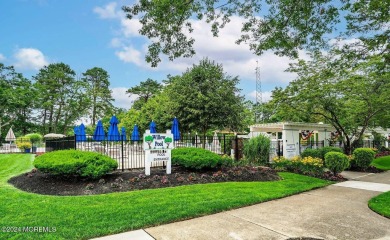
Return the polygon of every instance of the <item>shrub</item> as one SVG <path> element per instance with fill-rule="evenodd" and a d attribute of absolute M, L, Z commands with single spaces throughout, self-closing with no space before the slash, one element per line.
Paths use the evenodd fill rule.
<path fill-rule="evenodd" d="M 116 169 L 118 165 L 116 161 L 109 157 L 98 153 L 92 152 L 85 152 L 77 150 L 60 150 L 62 151 L 57 151 L 46 153 L 37 157 L 34 162 L 34 166 L 40 171 L 54 175 L 58 175 L 67 177 L 72 176 L 78 176 L 95 179 L 100 177 Z"/>
<path fill-rule="evenodd" d="M 43 137 L 41 134 L 36 133 L 33 133 L 25 135 L 26 138 L 29 138 L 32 143 L 38 143 L 42 141 Z"/>
<path fill-rule="evenodd" d="M 244 152 L 245 157 L 249 162 L 259 164 L 265 164 L 269 162 L 270 144 L 270 139 L 267 137 L 263 135 L 259 135 L 259 136 L 249 139 L 249 141 L 245 142 L 244 145 L 243 154 Z"/>
<path fill-rule="evenodd" d="M 177 148 L 172 150 L 172 154 L 171 156 L 172 160 L 172 164 L 175 164 L 186 168 L 199 170 L 204 169 L 216 168 L 218 164 L 222 162 L 221 157 L 217 154 L 205 149 L 199 148 Z"/>
<path fill-rule="evenodd" d="M 373 160 L 374 160 L 375 154 L 375 152 L 370 148 L 358 148 L 353 151 L 354 163 L 357 167 L 364 169 L 368 168 Z"/>
<path fill-rule="evenodd" d="M 20 137 L 16 139 L 15 143 L 19 149 L 26 150 L 24 149 L 29 149 L 33 146 L 32 145 L 29 139 L 23 138 L 24 137 Z"/>
<path fill-rule="evenodd" d="M 319 176 L 323 174 L 324 167 L 323 164 L 323 160 L 319 158 L 314 158 L 310 156 L 302 158 L 300 157 L 295 157 L 290 160 L 283 157 L 277 157 L 273 159 L 274 163 L 274 165 L 277 169 L 288 170 L 286 171 L 296 172 L 308 175 L 315 176 Z"/>
<path fill-rule="evenodd" d="M 308 157 L 318 158 L 321 158 L 321 154 L 319 149 L 315 149 L 307 148 L 301 153 L 301 157 L 303 158 Z"/>
<path fill-rule="evenodd" d="M 218 166 L 221 167 L 229 167 L 233 166 L 234 162 L 232 158 L 230 156 L 224 155 L 225 156 L 221 156 L 218 162 Z"/>
<path fill-rule="evenodd" d="M 333 172 L 334 175 L 341 172 L 347 168 L 349 167 L 349 161 L 348 157 L 344 154 L 339 152 L 328 152 L 325 156 L 325 164 L 328 169 Z"/>
<path fill-rule="evenodd" d="M 325 147 L 319 149 L 320 156 L 318 157 L 324 160 L 325 158 L 326 153 L 331 152 L 338 152 L 343 153 L 342 149 L 337 147 L 334 147 L 329 146 Z"/>

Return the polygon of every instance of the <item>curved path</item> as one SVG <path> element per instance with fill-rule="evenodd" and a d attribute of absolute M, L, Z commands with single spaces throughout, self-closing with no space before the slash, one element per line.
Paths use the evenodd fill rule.
<path fill-rule="evenodd" d="M 390 220 L 377 214 L 368 208 L 368 200 L 384 191 L 390 191 L 390 171 L 382 173 L 372 174 L 349 172 L 343 172 L 343 176 L 351 180 L 300 194 L 247 207 L 175 223 L 99 238 L 103 240 L 116 239 L 137 239 L 141 240 L 158 239 L 233 239 L 237 240 L 256 239 L 267 239 L 284 240 L 296 237 L 309 237 L 319 239 L 390 239 Z"/>

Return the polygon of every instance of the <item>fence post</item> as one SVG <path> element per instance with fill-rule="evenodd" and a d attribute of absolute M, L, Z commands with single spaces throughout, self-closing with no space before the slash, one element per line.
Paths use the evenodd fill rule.
<path fill-rule="evenodd" d="M 239 160 L 238 157 L 239 156 L 238 151 L 239 147 L 238 149 L 238 138 L 236 133 L 235 138 L 235 150 L 234 148 L 235 154 L 235 160 Z"/>
<path fill-rule="evenodd" d="M 124 170 L 124 142 L 123 138 L 124 138 L 122 134 L 121 137 L 121 153 L 122 167 L 122 173 Z"/>
<path fill-rule="evenodd" d="M 197 149 L 197 139 L 198 135 L 196 133 L 195 138 L 195 146 Z"/>
<path fill-rule="evenodd" d="M 226 136 L 227 135 L 223 134 L 223 144 L 224 148 L 223 151 L 225 155 L 226 153 Z"/>
<path fill-rule="evenodd" d="M 74 148 L 76 151 L 77 147 L 76 138 L 76 133 L 74 136 Z"/>

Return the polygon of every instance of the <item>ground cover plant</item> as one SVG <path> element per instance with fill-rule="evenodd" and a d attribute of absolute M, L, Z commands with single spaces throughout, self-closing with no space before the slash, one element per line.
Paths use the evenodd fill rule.
<path fill-rule="evenodd" d="M 388 218 L 390 218 L 390 191 L 379 195 L 373 198 L 369 201 L 369 206 L 371 209 L 379 214 Z"/>
<path fill-rule="evenodd" d="M 370 164 L 373 166 L 378 169 L 383 170 L 390 170 L 390 156 L 383 156 L 385 157 L 381 157 L 374 159 L 372 163 Z"/>
<path fill-rule="evenodd" d="M 279 181 L 257 182 L 231 182 L 207 184 L 199 184 L 176 187 L 116 193 L 88 196 L 49 196 L 30 193 L 19 190 L 7 183 L 9 178 L 31 170 L 32 166 L 33 155 L 14 154 L 12 155 L 0 155 L 0 211 L 2 215 L 0 226 L 39 226 L 56 227 L 55 232 L 47 233 L 5 232 L 1 233 L 0 237 L 6 239 L 84 239 L 142 228 L 214 213 L 291 195 L 300 192 L 328 185 L 329 181 L 288 173 L 279 173 L 283 180 Z"/>

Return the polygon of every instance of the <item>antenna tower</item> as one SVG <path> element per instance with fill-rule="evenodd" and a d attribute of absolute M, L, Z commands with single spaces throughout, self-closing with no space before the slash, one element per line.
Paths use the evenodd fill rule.
<path fill-rule="evenodd" d="M 256 103 L 255 122 L 258 123 L 262 120 L 263 116 L 263 110 L 262 99 L 262 95 L 261 80 L 260 69 L 258 61 L 255 62 L 257 63 L 256 70 Z M 260 105 L 260 110 L 259 108 Z"/>

